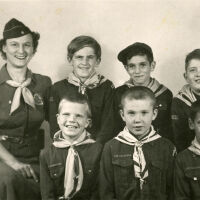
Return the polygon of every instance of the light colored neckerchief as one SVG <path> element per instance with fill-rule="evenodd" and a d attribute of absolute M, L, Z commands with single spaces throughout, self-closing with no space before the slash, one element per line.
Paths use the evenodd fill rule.
<path fill-rule="evenodd" d="M 100 75 L 101 74 L 97 74 L 97 72 L 94 72 L 83 84 L 81 81 L 74 73 L 75 72 L 71 72 L 68 77 L 67 79 L 69 83 L 70 83 L 74 85 L 79 87 L 79 91 L 81 94 L 85 94 L 87 88 L 90 89 L 96 88 L 99 85 L 106 81 L 106 78 L 105 77 Z"/>
<path fill-rule="evenodd" d="M 148 170 L 146 166 L 146 163 L 144 155 L 142 148 L 143 144 L 146 143 L 156 140 L 161 137 L 161 136 L 156 133 L 153 127 L 154 126 L 151 126 L 149 134 L 140 140 L 139 140 L 132 135 L 127 128 L 128 127 L 123 128 L 125 129 L 119 133 L 115 138 L 117 140 L 121 142 L 129 145 L 134 146 L 133 161 L 134 165 L 135 177 L 139 178 L 140 180 L 140 188 L 142 191 L 143 184 L 146 177 L 147 179 L 148 175 Z"/>
<path fill-rule="evenodd" d="M 176 97 L 185 103 L 189 106 L 191 106 L 193 102 L 195 102 L 197 100 L 189 84 L 187 84 L 183 86 L 181 90 L 180 90 L 176 96 Z"/>
<path fill-rule="evenodd" d="M 195 137 L 191 144 L 192 145 L 187 148 L 195 154 L 198 155 L 200 155 L 200 144 L 197 140 L 196 137 Z"/>
<path fill-rule="evenodd" d="M 95 143 L 95 140 L 91 139 L 89 133 L 85 131 L 81 134 L 79 138 L 78 138 L 72 143 L 63 138 L 62 137 L 62 133 L 63 132 L 59 131 L 55 133 L 53 145 L 58 148 L 65 148 L 69 147 L 68 152 L 68 154 L 66 160 L 65 172 L 64 183 L 64 198 L 69 199 L 70 199 L 81 189 L 83 181 L 83 170 L 80 158 L 78 153 L 75 149 L 74 147 L 86 144 Z"/>
<path fill-rule="evenodd" d="M 27 87 L 31 83 L 31 79 L 29 76 L 23 83 L 19 83 L 13 80 L 7 80 L 6 83 L 11 86 L 17 88 L 14 94 L 12 102 L 10 112 L 10 116 L 20 105 L 20 99 L 22 95 L 25 102 L 26 103 L 32 107 L 35 108 L 35 103 L 34 98 L 31 92 Z"/>
<path fill-rule="evenodd" d="M 155 78 L 151 78 L 150 81 L 146 87 L 147 87 L 152 90 L 155 96 L 156 97 L 157 97 L 161 94 L 166 90 L 168 89 L 163 85 L 158 82 Z M 127 85 L 130 89 L 130 87 L 134 87 L 136 85 L 134 85 L 132 80 L 130 79 L 123 84 Z"/>

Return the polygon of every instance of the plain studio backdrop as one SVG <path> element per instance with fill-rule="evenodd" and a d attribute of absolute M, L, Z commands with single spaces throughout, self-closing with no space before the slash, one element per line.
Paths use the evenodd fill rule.
<path fill-rule="evenodd" d="M 95 38 L 100 44 L 102 48 L 102 59 L 98 71 L 104 75 L 113 82 L 116 87 L 124 83 L 129 78 L 123 66 L 117 59 L 118 52 L 127 46 L 135 42 L 144 42 L 151 46 L 153 51 L 155 60 L 157 64 L 152 76 L 157 78 L 158 81 L 166 85 L 175 95 L 185 82 L 183 77 L 185 56 L 192 50 L 200 47 L 200 1 L 196 0 L 134 0 L 96 1 L 92 0 L 50 1 L 43 0 L 39 1 L 35 0 L 17 1 L 4 1 L 0 0 L 0 39 L 5 25 L 11 18 L 16 18 L 21 21 L 32 30 L 40 33 L 38 50 L 29 64 L 29 68 L 34 72 L 50 76 L 53 82 L 65 78 L 71 69 L 71 67 L 66 58 L 67 52 L 67 46 L 74 37 L 81 35 L 89 35 Z M 0 59 L 0 67 L 6 62 L 2 59 Z"/>

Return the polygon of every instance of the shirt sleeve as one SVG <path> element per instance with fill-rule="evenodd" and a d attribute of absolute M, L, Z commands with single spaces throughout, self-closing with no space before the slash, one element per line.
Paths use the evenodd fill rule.
<path fill-rule="evenodd" d="M 114 93 L 114 86 L 112 83 L 108 85 L 105 92 L 104 103 L 101 119 L 101 127 L 99 132 L 97 136 L 97 141 L 104 143 L 113 137 L 114 121 L 114 107 L 113 103 Z"/>
<path fill-rule="evenodd" d="M 177 148 L 178 153 L 188 147 L 192 139 L 192 134 L 189 128 L 188 124 L 188 120 L 187 105 L 184 105 L 184 103 L 178 99 L 176 98 L 174 98 L 172 102 L 171 114 L 172 124 L 173 130 L 174 142 Z"/>
<path fill-rule="evenodd" d="M 56 200 L 55 192 L 54 189 L 54 185 L 52 180 L 50 176 L 47 164 L 44 152 L 43 150 L 40 156 L 40 186 L 41 190 L 42 200 Z"/>
<path fill-rule="evenodd" d="M 57 123 L 57 119 L 56 115 L 58 112 L 58 107 L 60 99 L 57 93 L 55 88 L 54 87 L 53 85 L 50 89 L 50 93 L 49 106 L 49 117 L 50 131 L 50 135 L 52 139 L 54 135 L 59 129 L 59 127 Z"/>

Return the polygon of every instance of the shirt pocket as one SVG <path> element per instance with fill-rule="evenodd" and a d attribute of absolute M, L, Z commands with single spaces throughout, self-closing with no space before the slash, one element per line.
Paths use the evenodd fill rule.
<path fill-rule="evenodd" d="M 187 168 L 185 171 L 185 175 L 188 180 L 190 184 L 191 192 L 194 197 L 200 199 L 200 167 L 189 167 L 191 168 Z"/>
<path fill-rule="evenodd" d="M 64 177 L 64 167 L 62 163 L 54 163 L 56 164 L 52 164 L 47 167 L 49 167 L 50 175 L 52 179 L 56 179 L 62 176 L 63 175 Z"/>
<path fill-rule="evenodd" d="M 166 193 L 166 169 L 164 161 L 156 160 L 154 160 L 150 162 L 149 173 L 149 181 L 150 192 L 155 194 L 162 193 Z"/>
<path fill-rule="evenodd" d="M 123 158 L 117 157 L 112 159 L 112 164 L 114 168 L 114 179 L 116 180 L 115 183 L 118 184 L 119 188 L 128 188 L 133 180 L 134 178 L 134 170 L 132 157 Z"/>
<path fill-rule="evenodd" d="M 63 164 L 64 163 L 56 163 L 52 164 L 48 166 L 49 170 L 50 176 L 54 183 L 56 193 L 59 194 L 61 194 L 63 192 L 64 184 L 65 168 Z"/>

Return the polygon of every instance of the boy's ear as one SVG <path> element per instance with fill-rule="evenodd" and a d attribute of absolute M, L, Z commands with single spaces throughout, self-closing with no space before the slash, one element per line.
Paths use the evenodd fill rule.
<path fill-rule="evenodd" d="M 87 121 L 88 122 L 85 127 L 86 129 L 87 127 L 91 128 L 92 124 L 92 119 L 90 118 L 88 118 Z"/>
<path fill-rule="evenodd" d="M 96 63 L 97 67 L 100 63 L 101 61 L 101 58 L 98 58 L 97 61 L 97 65 Z"/>
<path fill-rule="evenodd" d="M 151 71 L 154 71 L 156 64 L 156 62 L 154 61 L 152 61 L 151 66 Z"/>
<path fill-rule="evenodd" d="M 67 55 L 67 59 L 69 63 L 70 63 L 72 59 L 68 56 Z"/>
<path fill-rule="evenodd" d="M 194 124 L 191 118 L 188 119 L 189 128 L 192 130 L 194 130 Z"/>
<path fill-rule="evenodd" d="M 124 113 L 122 109 L 120 109 L 119 112 L 121 117 L 123 121 L 125 121 L 124 117 Z"/>
<path fill-rule="evenodd" d="M 158 114 L 158 109 L 156 108 L 154 108 L 153 113 L 153 120 L 155 120 Z"/>
<path fill-rule="evenodd" d="M 58 125 L 60 121 L 59 117 L 59 114 L 56 114 L 57 120 Z"/>
<path fill-rule="evenodd" d="M 187 74 L 185 72 L 183 75 L 185 80 L 187 81 Z"/>

